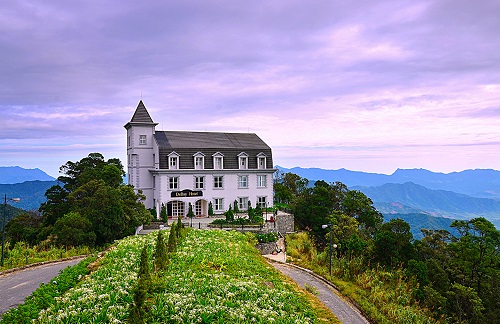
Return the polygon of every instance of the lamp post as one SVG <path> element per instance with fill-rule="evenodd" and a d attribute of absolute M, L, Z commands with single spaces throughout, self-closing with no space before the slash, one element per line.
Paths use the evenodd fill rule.
<path fill-rule="evenodd" d="M 332 246 L 337 247 L 337 245 L 332 245 L 332 240 L 333 236 L 332 231 L 332 225 L 334 224 L 325 224 L 327 225 L 322 225 L 322 227 L 323 229 L 330 228 L 330 237 L 329 262 L 329 269 L 330 277 L 332 274 Z"/>
<path fill-rule="evenodd" d="M 1 265 L 3 268 L 4 262 L 4 253 L 5 235 L 5 229 L 6 215 L 6 211 L 7 201 L 19 202 L 20 200 L 20 198 L 7 198 L 7 196 L 5 193 L 4 198 L 3 216 L 2 227 L 2 239 L 1 258 Z"/>

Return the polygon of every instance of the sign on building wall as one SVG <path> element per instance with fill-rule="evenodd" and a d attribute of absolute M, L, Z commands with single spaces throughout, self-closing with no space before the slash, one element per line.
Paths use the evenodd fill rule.
<path fill-rule="evenodd" d="M 203 196 L 203 192 L 201 191 L 195 191 L 187 189 L 180 191 L 174 191 L 171 193 L 171 197 L 173 198 L 190 197 L 199 197 Z"/>

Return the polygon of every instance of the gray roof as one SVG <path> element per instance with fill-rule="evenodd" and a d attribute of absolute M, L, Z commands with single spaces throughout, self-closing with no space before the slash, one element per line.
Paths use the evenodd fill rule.
<path fill-rule="evenodd" d="M 193 156 L 200 152 L 205 155 L 205 169 L 213 169 L 213 161 L 212 156 L 217 153 L 221 153 L 224 157 L 224 169 L 238 169 L 238 155 L 244 151 L 249 157 L 248 164 L 249 169 L 257 169 L 257 156 L 263 152 L 266 156 L 267 169 L 273 169 L 271 148 L 254 133 L 229 133 L 207 132 L 171 131 L 157 131 L 154 136 L 159 148 L 159 160 L 161 169 L 168 169 L 168 163 L 167 158 L 170 153 L 175 152 L 180 156 L 179 161 L 180 169 L 194 169 L 194 161 Z"/>
<path fill-rule="evenodd" d="M 141 99 L 130 122 L 125 125 L 125 128 L 128 128 L 133 124 L 137 125 L 140 124 L 157 125 L 157 123 L 154 123 Z"/>
<path fill-rule="evenodd" d="M 211 149 L 223 148 L 228 149 L 237 149 L 241 150 L 248 149 L 269 149 L 269 146 L 254 133 L 229 133 L 207 132 L 173 131 L 157 131 L 155 134 L 155 138 L 159 147 L 165 149 L 188 148 Z"/>

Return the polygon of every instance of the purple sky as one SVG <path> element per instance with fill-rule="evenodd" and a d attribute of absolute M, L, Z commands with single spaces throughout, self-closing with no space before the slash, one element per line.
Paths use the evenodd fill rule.
<path fill-rule="evenodd" d="M 500 169 L 500 6 L 499 0 L 393 1 L 144 1 L 59 1 L 40 1 L 7 1 L 0 9 L 0 166 L 18 165 L 27 168 L 40 168 L 53 176 L 58 176 L 58 168 L 68 160 L 77 161 L 91 152 L 102 152 L 106 158 L 119 157 L 124 162 L 126 137 L 123 125 L 129 121 L 141 97 L 160 130 L 255 132 L 273 148 L 274 163 L 286 167 L 315 167 L 391 173 L 398 168 L 425 168 L 442 173 L 477 168 Z"/>

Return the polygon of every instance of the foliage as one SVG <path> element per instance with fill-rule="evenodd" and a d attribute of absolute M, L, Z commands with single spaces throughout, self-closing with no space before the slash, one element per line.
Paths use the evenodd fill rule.
<path fill-rule="evenodd" d="M 208 215 L 210 216 L 214 216 L 215 214 L 214 215 L 213 205 L 211 201 L 209 203 L 208 211 Z"/>
<path fill-rule="evenodd" d="M 91 252 L 88 246 L 65 248 L 58 247 L 48 244 L 48 245 L 43 242 L 37 245 L 30 245 L 24 242 L 20 241 L 10 248 L 11 247 L 6 246 L 5 253 L 4 267 L 0 267 L 0 270 L 9 269 L 24 266 L 24 265 L 47 261 L 57 260 L 70 257 L 89 254 Z"/>
<path fill-rule="evenodd" d="M 148 293 L 149 288 L 151 285 L 151 276 L 149 266 L 149 259 L 148 254 L 147 247 L 145 244 L 141 253 L 137 285 L 134 290 L 133 303 L 131 304 L 130 311 L 128 319 L 128 323 L 135 324 L 144 323 L 146 318 L 145 305 Z"/>
<path fill-rule="evenodd" d="M 141 194 L 136 194 L 131 186 L 123 184 L 122 178 L 124 174 L 122 163 L 117 159 L 110 159 L 106 162 L 100 153 L 90 153 L 88 156 L 77 162 L 68 161 L 65 165 L 61 166 L 60 171 L 63 175 L 58 178 L 59 184 L 48 189 L 46 193 L 47 202 L 41 205 L 40 210 L 43 216 L 43 223 L 38 240 L 44 240 L 49 233 L 54 237 L 64 237 L 55 242 L 59 244 L 79 244 L 96 245 L 101 246 L 128 235 L 132 234 L 137 226 L 149 222 L 152 217 L 141 202 L 145 197 Z M 73 226 L 69 223 L 71 219 L 78 221 Z M 78 236 L 73 242 L 69 239 L 73 235 Z"/>
<path fill-rule="evenodd" d="M 163 202 L 161 205 L 160 213 L 160 217 L 162 221 L 168 224 L 168 220 L 167 209 L 166 205 Z"/>
<path fill-rule="evenodd" d="M 258 241 L 260 243 L 276 242 L 278 239 L 278 234 L 273 232 L 268 232 L 270 233 L 259 234 L 255 234 Z"/>
<path fill-rule="evenodd" d="M 59 219 L 54 223 L 53 234 L 56 236 L 55 241 L 56 244 L 69 247 L 85 245 L 90 246 L 94 246 L 96 238 L 95 232 L 92 231 L 92 223 L 87 218 L 83 217 L 77 212 L 69 212 Z"/>
<path fill-rule="evenodd" d="M 159 230 L 161 231 L 158 231 L 157 240 L 155 250 L 155 269 L 156 271 L 163 270 L 166 268 L 168 261 L 168 253 L 166 245 L 164 241 L 163 235 L 163 231 Z"/>
<path fill-rule="evenodd" d="M 194 217 L 195 216 L 193 211 L 193 207 L 191 203 L 189 203 L 188 212 L 186 216 L 190 218 Z"/>
<path fill-rule="evenodd" d="M 15 244 L 22 241 L 32 245 L 37 243 L 38 241 L 37 237 L 41 223 L 42 223 L 42 218 L 32 212 L 24 212 L 12 218 L 7 224 L 5 228 L 6 232 L 6 236 L 7 240 L 9 240 L 11 244 Z"/>
<path fill-rule="evenodd" d="M 251 322 L 262 323 L 336 323 L 332 314 L 321 308 L 315 308 L 308 294 L 298 289 L 264 261 L 256 249 L 248 244 L 245 235 L 237 232 L 192 230 L 187 233 L 186 239 L 179 245 L 178 252 L 172 255 L 172 261 L 164 272 L 158 273 L 157 283 L 152 285 L 156 288 L 150 291 L 144 303 L 146 322 L 150 323 L 247 323 Z M 128 306 L 133 300 L 132 288 L 136 285 L 136 278 L 133 274 L 139 270 L 139 256 L 145 245 L 150 247 L 156 238 L 154 234 L 146 236 L 133 236 L 117 242 L 116 248 L 108 252 L 104 257 L 99 268 L 88 276 L 75 288 L 71 289 L 48 308 L 39 313 L 35 320 L 27 319 L 31 323 L 61 322 L 68 323 L 115 323 L 124 322 L 128 317 Z M 152 251 L 147 247 L 147 254 L 151 255 Z"/>

